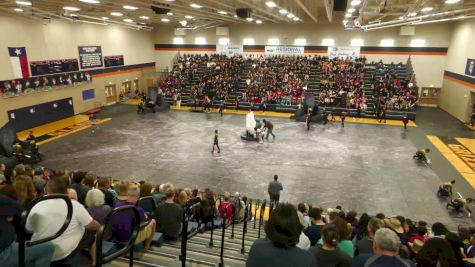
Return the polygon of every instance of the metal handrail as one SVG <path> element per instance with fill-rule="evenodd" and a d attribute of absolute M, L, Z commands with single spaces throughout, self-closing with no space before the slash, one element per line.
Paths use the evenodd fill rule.
<path fill-rule="evenodd" d="M 96 250 L 96 267 L 100 267 L 104 264 L 109 262 L 121 256 L 129 250 L 129 266 L 132 267 L 133 265 L 134 244 L 139 232 L 140 222 L 140 216 L 138 211 L 135 206 L 127 205 L 129 206 L 125 206 L 114 208 L 105 218 L 104 223 L 99 229 L 97 233 Z M 103 237 L 106 229 L 113 217 L 117 214 L 123 212 L 132 212 L 131 236 L 130 238 L 123 248 L 109 255 L 105 256 L 104 257 L 102 248 L 103 244 Z"/>
<path fill-rule="evenodd" d="M 263 217 L 265 210 L 266 204 L 266 200 L 264 200 L 261 206 L 259 220 L 259 221 L 258 238 L 260 238 L 261 232 L 261 228 L 263 221 Z"/>
<path fill-rule="evenodd" d="M 234 231 L 236 216 L 236 206 L 234 205 L 230 206 L 232 207 L 232 226 L 230 239 L 234 239 Z"/>
<path fill-rule="evenodd" d="M 73 212 L 72 202 L 68 196 L 63 194 L 49 194 L 36 198 L 29 203 L 26 209 L 22 212 L 21 216 L 20 223 L 23 227 L 25 234 L 27 231 L 25 227 L 27 219 L 32 210 L 34 206 L 43 201 L 54 199 L 61 199 L 65 201 L 67 206 L 67 213 L 65 221 L 60 229 L 54 235 L 37 240 L 33 241 L 26 241 L 24 232 L 19 235 L 19 246 L 18 263 L 19 267 L 25 267 L 25 246 L 29 247 L 50 241 L 60 236 L 65 232 L 71 221 Z"/>
<path fill-rule="evenodd" d="M 254 220 L 254 224 L 253 229 L 256 229 L 257 213 L 258 208 L 260 204 L 260 200 L 257 200 L 256 204 L 255 205 Z"/>
<path fill-rule="evenodd" d="M 214 224 L 215 215 L 216 205 L 217 207 L 216 202 L 220 201 L 219 202 L 220 204 L 219 203 L 218 208 L 222 201 L 218 198 L 216 198 L 213 205 L 215 205 L 212 208 L 212 214 L 211 229 L 210 238 L 209 247 L 213 247 L 213 240 Z"/>
<path fill-rule="evenodd" d="M 184 210 L 184 212 L 182 220 L 182 231 L 181 236 L 182 234 L 181 241 L 181 252 L 180 257 L 179 257 L 182 263 L 182 267 L 186 267 L 186 254 L 187 250 L 188 232 L 188 222 L 194 218 L 194 213 L 189 216 L 188 215 L 190 211 L 199 206 L 201 206 L 201 202 L 199 202 L 187 207 Z"/>
<path fill-rule="evenodd" d="M 248 206 L 251 207 L 252 205 L 252 201 L 250 201 L 250 203 L 246 205 L 245 213 L 244 218 L 244 222 L 242 234 L 242 241 L 241 254 L 245 254 L 245 237 L 247 230 L 247 225 L 249 214 L 249 210 Z M 252 214 L 251 215 L 252 217 Z"/>
<path fill-rule="evenodd" d="M 221 242 L 220 257 L 220 261 L 219 265 L 220 267 L 224 267 L 224 246 L 225 238 L 226 220 L 228 212 L 228 207 L 233 204 L 229 203 L 225 208 L 224 210 L 222 224 L 222 231 Z"/>

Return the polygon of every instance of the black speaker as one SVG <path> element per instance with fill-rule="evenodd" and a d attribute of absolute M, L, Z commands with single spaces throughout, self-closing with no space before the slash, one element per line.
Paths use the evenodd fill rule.
<path fill-rule="evenodd" d="M 347 5 L 347 0 L 335 0 L 334 2 L 334 6 L 333 11 L 346 11 Z"/>
<path fill-rule="evenodd" d="M 167 14 L 167 13 L 171 11 L 169 8 L 162 8 L 154 6 L 151 6 L 151 8 L 156 14 L 161 15 Z"/>
<path fill-rule="evenodd" d="M 240 18 L 250 18 L 251 16 L 251 9 L 247 8 L 240 8 L 236 9 L 236 15 Z"/>
<path fill-rule="evenodd" d="M 14 142 L 16 138 L 16 132 L 14 128 L 11 124 L 12 123 L 8 123 L 1 128 L 0 129 L 0 155 L 6 156 L 7 157 L 11 155 Z"/>

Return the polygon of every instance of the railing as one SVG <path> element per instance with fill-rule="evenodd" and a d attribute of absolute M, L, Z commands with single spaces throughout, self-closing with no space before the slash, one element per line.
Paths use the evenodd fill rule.
<path fill-rule="evenodd" d="M 257 200 L 256 204 L 255 205 L 254 220 L 254 224 L 253 228 L 256 229 L 257 213 L 257 211 L 260 205 L 260 200 Z"/>
<path fill-rule="evenodd" d="M 109 262 L 121 256 L 129 250 L 129 267 L 132 267 L 134 258 L 133 256 L 134 252 L 134 247 L 135 241 L 138 235 L 140 227 L 140 217 L 137 209 L 133 206 L 123 206 L 121 207 L 115 208 L 106 216 L 103 226 L 102 224 L 97 233 L 96 250 L 96 267 L 100 267 L 104 264 Z M 103 237 L 106 229 L 110 222 L 112 222 L 112 218 L 117 214 L 123 212 L 132 212 L 131 236 L 127 243 L 121 249 L 116 251 L 111 254 L 104 256 L 103 251 Z"/>
<path fill-rule="evenodd" d="M 189 221 L 193 219 L 196 213 L 192 211 L 196 208 L 201 206 L 201 202 L 200 204 L 199 202 L 185 208 L 182 220 L 181 244 L 181 250 L 180 259 L 182 263 L 182 267 L 186 267 L 187 240 L 189 239 L 188 226 Z"/>
<path fill-rule="evenodd" d="M 218 198 L 216 198 L 216 199 L 213 205 L 215 205 L 212 208 L 212 214 L 211 229 L 210 238 L 209 247 L 213 247 L 213 236 L 214 228 L 215 212 L 217 208 L 216 208 L 217 206 L 219 207 L 221 203 L 221 200 Z M 217 205 L 216 204 L 219 200 L 219 205 Z"/>
<path fill-rule="evenodd" d="M 220 257 L 220 261 L 219 265 L 220 267 L 224 267 L 224 250 L 225 234 L 226 224 L 226 220 L 228 213 L 228 207 L 233 204 L 229 203 L 228 206 L 225 207 L 222 220 L 222 231 L 221 242 Z"/>
<path fill-rule="evenodd" d="M 258 237 L 259 238 L 260 238 L 261 232 L 261 228 L 263 221 L 263 217 L 265 210 L 266 204 L 266 200 L 264 200 L 260 208 L 259 222 Z"/>
<path fill-rule="evenodd" d="M 234 232 L 236 217 L 236 208 L 233 204 L 231 207 L 232 207 L 232 223 L 231 221 L 232 226 L 230 239 L 234 239 Z M 238 201 L 240 201 L 239 198 Z"/>
<path fill-rule="evenodd" d="M 248 218 L 253 216 L 252 215 L 252 214 L 249 216 L 250 213 L 249 213 L 252 208 L 252 201 L 250 201 L 246 206 L 244 218 L 244 222 L 242 234 L 242 241 L 241 254 L 245 254 L 245 238 L 247 231 L 247 226 Z"/>
<path fill-rule="evenodd" d="M 71 201 L 67 195 L 61 194 L 49 194 L 35 199 L 29 203 L 26 210 L 22 212 L 21 217 L 21 224 L 26 232 L 19 234 L 19 240 L 18 267 L 25 267 L 25 246 L 30 247 L 53 240 L 60 236 L 65 232 L 71 221 L 73 210 Z M 34 241 L 25 241 L 25 233 L 27 232 L 25 228 L 26 222 L 29 215 L 34 206 L 43 201 L 50 200 L 52 199 L 61 199 L 65 201 L 67 206 L 67 213 L 65 221 L 60 229 L 53 236 L 47 237 Z"/>

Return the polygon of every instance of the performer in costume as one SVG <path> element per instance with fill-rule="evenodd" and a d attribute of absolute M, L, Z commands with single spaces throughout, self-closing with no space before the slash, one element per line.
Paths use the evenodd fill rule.
<path fill-rule="evenodd" d="M 220 148 L 218 142 L 219 144 L 218 135 L 218 131 L 216 128 L 214 138 L 213 148 L 211 152 L 211 153 L 215 153 L 214 152 L 215 145 L 218 149 L 218 153 L 220 153 Z"/>

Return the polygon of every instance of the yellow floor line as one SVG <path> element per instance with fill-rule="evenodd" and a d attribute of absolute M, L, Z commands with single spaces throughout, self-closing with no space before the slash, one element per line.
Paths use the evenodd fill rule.
<path fill-rule="evenodd" d="M 475 154 L 475 139 L 467 138 L 455 138 L 457 141 L 468 149 L 473 153 Z"/>
<path fill-rule="evenodd" d="M 451 164 L 467 181 L 474 189 L 475 187 L 475 172 L 461 159 L 442 141 L 438 137 L 434 136 L 427 136 L 428 139 L 441 153 Z"/>
<path fill-rule="evenodd" d="M 91 127 L 91 125 L 89 124 L 85 124 L 84 126 L 76 128 L 77 129 L 72 130 L 48 139 L 37 143 L 39 144 L 37 145 L 42 145 L 58 139 L 72 134 L 86 129 Z M 111 118 L 106 118 L 97 121 L 97 125 L 99 125 L 111 120 Z"/>
<path fill-rule="evenodd" d="M 89 120 L 89 116 L 85 115 L 76 115 L 71 117 L 43 125 L 30 129 L 22 131 L 17 133 L 17 135 L 20 140 L 24 140 L 28 135 L 29 131 L 33 131 L 34 136 L 40 136 L 48 134 L 65 128 L 85 122 Z"/>
<path fill-rule="evenodd" d="M 470 124 L 469 123 L 467 124 L 468 123 L 464 124 L 466 127 L 474 131 L 475 131 L 475 127 L 474 127 Z"/>

